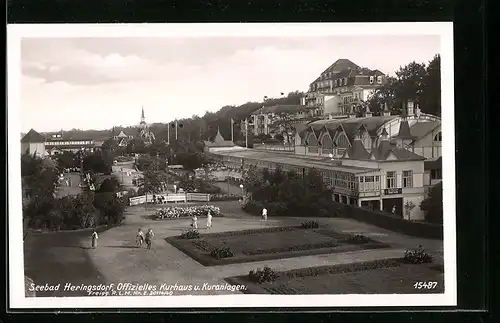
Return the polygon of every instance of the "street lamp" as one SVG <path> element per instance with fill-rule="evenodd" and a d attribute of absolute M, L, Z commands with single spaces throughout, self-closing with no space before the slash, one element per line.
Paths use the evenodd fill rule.
<path fill-rule="evenodd" d="M 245 185 L 241 184 L 239 186 L 241 190 L 241 196 L 242 194 L 241 202 L 244 203 L 244 186 Z"/>

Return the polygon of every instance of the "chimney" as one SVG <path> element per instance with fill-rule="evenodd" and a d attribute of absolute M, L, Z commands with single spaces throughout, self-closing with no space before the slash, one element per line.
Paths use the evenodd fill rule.
<path fill-rule="evenodd" d="M 391 113 L 388 108 L 387 101 L 385 104 L 384 102 L 383 116 L 390 116 L 391 114 Z"/>
<path fill-rule="evenodd" d="M 407 116 L 409 117 L 413 117 L 414 115 L 414 104 L 413 100 L 408 100 L 407 103 Z"/>
<path fill-rule="evenodd" d="M 372 117 L 372 113 L 371 112 L 368 104 L 366 104 L 365 109 L 364 116 L 367 117 Z"/>
<path fill-rule="evenodd" d="M 415 114 L 417 118 L 419 118 L 421 114 L 421 110 L 418 104 L 417 103 L 415 110 Z"/>

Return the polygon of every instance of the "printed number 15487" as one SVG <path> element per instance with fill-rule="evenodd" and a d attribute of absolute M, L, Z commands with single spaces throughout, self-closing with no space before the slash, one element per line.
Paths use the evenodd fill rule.
<path fill-rule="evenodd" d="M 434 281 L 430 281 L 432 282 L 417 282 L 412 286 L 416 289 L 434 289 L 436 288 L 438 283 Z"/>

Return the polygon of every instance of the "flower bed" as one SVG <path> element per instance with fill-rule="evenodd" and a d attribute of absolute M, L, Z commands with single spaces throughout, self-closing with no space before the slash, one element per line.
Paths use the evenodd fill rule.
<path fill-rule="evenodd" d="M 210 210 L 211 215 L 215 217 L 222 216 L 221 212 L 219 207 L 214 206 L 210 205 L 204 205 L 202 206 L 184 206 L 180 207 L 176 206 L 158 209 L 155 214 L 156 219 L 163 219 L 182 218 L 191 217 L 195 215 L 198 217 L 203 217 L 207 216 L 207 215 Z"/>

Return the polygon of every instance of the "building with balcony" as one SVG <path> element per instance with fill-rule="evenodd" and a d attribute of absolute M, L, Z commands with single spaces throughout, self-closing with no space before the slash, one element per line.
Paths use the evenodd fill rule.
<path fill-rule="evenodd" d="M 279 121 L 284 118 L 293 122 L 297 121 L 298 122 L 312 116 L 310 111 L 304 105 L 277 105 L 273 106 L 264 106 L 251 114 L 248 120 L 248 131 L 251 132 L 256 136 L 264 134 L 265 135 L 272 135 L 276 133 L 280 133 L 284 130 L 279 128 Z M 244 119 L 241 127 L 243 134 L 245 129 Z"/>
<path fill-rule="evenodd" d="M 324 71 L 321 74 L 316 80 L 311 83 L 305 97 L 305 104 L 307 108 L 311 110 L 314 115 L 347 115 L 355 112 L 354 109 L 362 102 L 367 101 L 369 96 L 373 93 L 375 89 L 386 83 L 386 78 L 385 74 L 378 70 L 372 70 L 359 66 L 347 59 L 339 59 Z"/>

